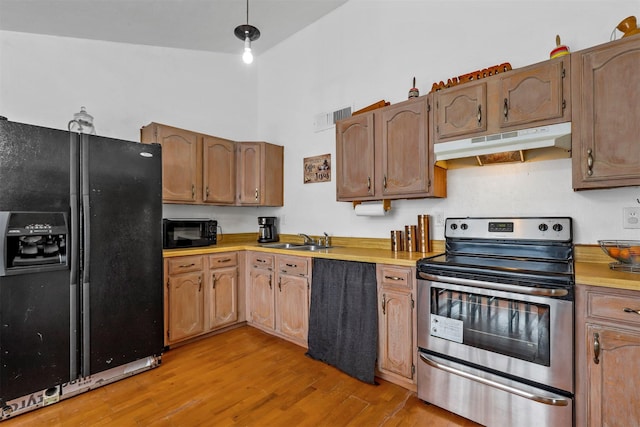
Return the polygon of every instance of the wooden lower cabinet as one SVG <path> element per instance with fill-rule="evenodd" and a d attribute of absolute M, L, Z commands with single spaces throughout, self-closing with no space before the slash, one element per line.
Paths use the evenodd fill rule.
<path fill-rule="evenodd" d="M 171 345 L 244 321 L 244 311 L 240 309 L 244 295 L 239 279 L 240 275 L 238 257 L 242 256 L 235 252 L 213 255 L 197 255 L 165 258 L 164 263 L 165 290 L 164 295 L 165 316 L 164 320 L 165 334 L 165 345 Z"/>
<path fill-rule="evenodd" d="M 308 332 L 309 324 L 311 259 L 306 257 L 277 255 L 276 259 L 277 265 L 277 287 L 275 304 L 276 308 L 276 331 L 287 339 L 308 348 Z"/>
<path fill-rule="evenodd" d="M 258 252 L 249 254 L 249 323 L 267 332 L 272 333 L 307 348 L 308 325 L 309 321 L 311 259 L 306 257 L 267 254 Z"/>
<path fill-rule="evenodd" d="M 209 256 L 209 272 L 210 280 L 209 289 L 210 293 L 208 299 L 209 331 L 226 325 L 232 324 L 238 321 L 238 284 L 239 274 L 237 258 L 237 253 L 224 253 Z"/>
<path fill-rule="evenodd" d="M 273 269 L 274 263 L 274 255 L 262 253 L 250 253 L 248 257 L 249 261 L 248 298 L 249 306 L 248 310 L 249 314 L 248 321 L 255 326 L 268 330 L 275 330 L 275 324 L 274 275 Z"/>
<path fill-rule="evenodd" d="M 577 285 L 576 301 L 576 426 L 598 427 L 602 426 L 617 427 L 640 426 L 640 406 L 638 402 L 640 394 L 640 317 L 640 292 Z"/>
<path fill-rule="evenodd" d="M 415 372 L 415 362 L 417 357 L 416 336 L 415 289 L 415 268 L 377 264 L 379 337 L 377 374 L 382 378 L 403 386 L 412 390 L 416 389 L 414 376 Z"/>

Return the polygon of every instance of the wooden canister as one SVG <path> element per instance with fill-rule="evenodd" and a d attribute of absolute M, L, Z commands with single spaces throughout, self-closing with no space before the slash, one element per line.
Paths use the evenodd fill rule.
<path fill-rule="evenodd" d="M 404 238 L 403 231 L 401 230 L 392 230 L 391 233 L 391 250 L 395 252 L 402 251 L 404 250 Z"/>
<path fill-rule="evenodd" d="M 429 215 L 418 215 L 417 236 L 417 250 L 423 253 L 431 252 L 431 245 L 429 233 Z"/>
<path fill-rule="evenodd" d="M 417 250 L 417 225 L 405 225 L 405 251 L 413 252 Z"/>

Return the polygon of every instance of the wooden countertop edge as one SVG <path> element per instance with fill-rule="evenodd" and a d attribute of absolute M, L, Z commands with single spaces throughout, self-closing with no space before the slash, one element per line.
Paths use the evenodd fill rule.
<path fill-rule="evenodd" d="M 229 242 L 207 247 L 180 249 L 166 249 L 162 251 L 165 258 L 178 256 L 203 255 L 232 251 L 254 251 L 319 258 L 397 265 L 411 267 L 415 267 L 417 261 L 422 258 L 436 255 L 443 252 L 441 245 L 434 242 L 434 251 L 426 253 L 401 251 L 397 253 L 387 249 L 342 246 L 316 251 L 301 251 L 290 249 L 282 249 L 264 248 L 253 242 Z M 594 253 L 592 257 L 587 256 L 583 257 L 584 261 L 575 261 L 575 276 L 576 284 L 640 291 L 640 274 L 611 270 L 605 258 L 600 258 Z M 585 249 L 581 249 L 578 253 L 580 253 Z"/>

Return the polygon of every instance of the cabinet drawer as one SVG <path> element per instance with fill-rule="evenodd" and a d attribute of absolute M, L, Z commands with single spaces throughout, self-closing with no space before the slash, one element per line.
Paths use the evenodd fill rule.
<path fill-rule="evenodd" d="M 209 268 L 214 269 L 223 267 L 236 266 L 237 264 L 237 255 L 236 251 L 231 253 L 224 253 L 212 255 L 209 256 Z"/>
<path fill-rule="evenodd" d="M 274 263 L 274 255 L 267 254 L 263 253 L 250 253 L 250 264 L 252 267 L 273 269 Z"/>
<path fill-rule="evenodd" d="M 640 315 L 636 311 L 640 310 L 640 296 L 630 295 L 626 296 L 618 295 L 602 294 L 595 292 L 588 293 L 588 316 L 602 318 L 615 321 L 622 321 L 640 325 Z M 632 312 L 626 312 L 624 309 L 633 310 Z"/>
<path fill-rule="evenodd" d="M 412 268 L 388 266 L 386 265 L 382 266 L 378 265 L 378 280 L 381 285 L 388 286 L 392 286 L 400 288 L 413 289 L 413 272 Z"/>
<path fill-rule="evenodd" d="M 309 272 L 309 258 L 290 256 L 278 256 L 278 272 L 290 275 L 303 276 L 308 276 Z"/>
<path fill-rule="evenodd" d="M 196 271 L 200 271 L 203 269 L 203 265 L 204 257 L 200 256 L 188 256 L 184 257 L 168 258 L 168 270 L 169 274 L 177 274 Z"/>

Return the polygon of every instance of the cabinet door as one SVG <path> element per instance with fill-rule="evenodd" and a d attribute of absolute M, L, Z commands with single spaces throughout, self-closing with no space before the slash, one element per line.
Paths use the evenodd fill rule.
<path fill-rule="evenodd" d="M 409 101 L 393 106 L 385 108 L 381 114 L 382 136 L 381 140 L 382 148 L 382 196 L 415 195 L 428 193 L 430 180 L 429 173 L 429 164 L 427 102 L 426 97 L 418 101 Z"/>
<path fill-rule="evenodd" d="M 572 136 L 573 189 L 601 188 L 640 185 L 640 144 L 637 139 L 640 134 L 640 74 L 637 69 L 640 62 L 640 38 L 633 37 L 610 43 L 572 55 L 572 97 L 573 101 Z"/>
<path fill-rule="evenodd" d="M 198 146 L 198 137 L 196 133 L 170 127 L 158 126 L 158 141 L 162 146 L 162 169 L 163 201 L 172 202 L 196 202 L 199 172 L 197 168 Z"/>
<path fill-rule="evenodd" d="M 475 134 L 486 131 L 487 127 L 487 87 L 485 82 L 473 84 L 469 83 L 434 93 L 435 112 L 434 110 L 435 142 L 454 137 L 469 137 Z"/>
<path fill-rule="evenodd" d="M 500 120 L 500 126 L 505 128 L 550 119 L 563 117 L 565 104 L 563 94 L 563 84 L 565 77 L 565 61 L 552 61 L 520 72 L 512 71 L 500 75 L 501 96 L 499 100 L 502 104 Z"/>
<path fill-rule="evenodd" d="M 261 184 L 262 180 L 262 148 L 260 143 L 246 142 L 238 143 L 238 173 L 237 177 L 238 181 L 238 203 L 245 205 L 261 205 L 262 188 Z"/>
<path fill-rule="evenodd" d="M 299 276 L 280 275 L 278 279 L 278 289 L 276 293 L 276 305 L 277 309 L 276 330 L 285 335 L 306 346 L 307 344 L 309 317 L 309 285 L 308 278 Z"/>
<path fill-rule="evenodd" d="M 588 369 L 588 397 L 589 403 L 588 426 L 598 426 L 623 427 L 635 425 L 640 421 L 640 405 L 638 405 L 638 396 L 640 392 L 640 365 L 636 362 L 640 361 L 640 331 L 600 327 L 595 325 L 587 325 Z"/>
<path fill-rule="evenodd" d="M 235 204 L 236 177 L 235 148 L 235 142 L 219 138 L 208 136 L 203 136 L 203 201 L 207 203 L 226 204 Z"/>
<path fill-rule="evenodd" d="M 412 323 L 413 304 L 411 292 L 401 291 L 387 287 L 382 287 L 378 295 L 379 303 L 379 348 L 378 361 L 380 370 L 397 374 L 409 379 L 413 379 L 413 330 Z"/>
<path fill-rule="evenodd" d="M 169 311 L 168 328 L 169 342 L 177 342 L 184 339 L 201 334 L 205 331 L 204 316 L 204 273 L 200 272 L 193 272 L 169 277 L 168 290 L 168 299 Z"/>
<path fill-rule="evenodd" d="M 211 271 L 211 294 L 209 302 L 209 309 L 210 329 L 234 323 L 238 320 L 238 304 L 237 300 L 238 296 L 237 282 L 238 276 L 238 267 L 232 267 L 215 269 Z"/>
<path fill-rule="evenodd" d="M 275 307 L 273 283 L 273 272 L 270 270 L 256 268 L 252 268 L 250 272 L 250 314 L 252 323 L 259 325 L 272 330 L 275 328 Z"/>
<path fill-rule="evenodd" d="M 346 201 L 370 197 L 375 194 L 375 178 L 374 174 L 375 166 L 374 114 L 375 113 L 365 113 L 340 121 L 336 125 L 336 178 L 337 200 Z"/>

